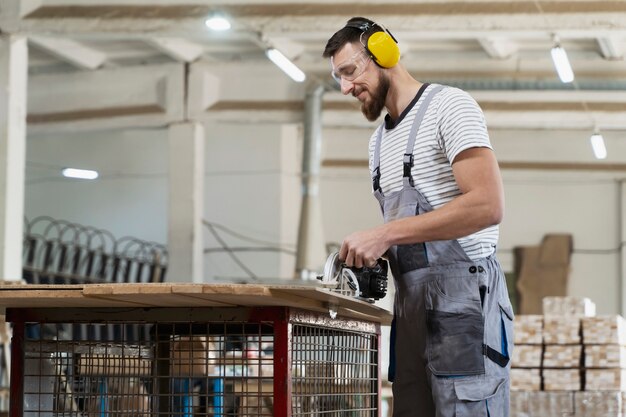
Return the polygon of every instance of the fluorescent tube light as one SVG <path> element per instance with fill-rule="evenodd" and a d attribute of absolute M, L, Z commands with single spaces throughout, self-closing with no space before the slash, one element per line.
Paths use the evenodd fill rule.
<path fill-rule="evenodd" d="M 266 54 L 268 58 L 284 72 L 296 82 L 302 82 L 306 79 L 306 75 L 294 64 L 285 56 L 281 52 L 274 48 L 270 48 L 266 50 Z"/>
<path fill-rule="evenodd" d="M 231 24 L 229 20 L 224 16 L 218 13 L 216 13 L 206 18 L 205 25 L 210 29 L 214 31 L 225 31 L 231 29 Z"/>
<path fill-rule="evenodd" d="M 99 175 L 97 171 L 91 170 L 80 169 L 70 168 L 66 168 L 62 170 L 62 176 L 69 178 L 85 179 L 92 180 L 98 178 Z"/>
<path fill-rule="evenodd" d="M 557 44 L 557 45 L 552 48 L 551 53 L 554 65 L 560 79 L 564 83 L 571 83 L 574 79 L 574 74 L 571 66 L 566 52 L 564 48 Z"/>
<path fill-rule="evenodd" d="M 603 136 L 599 133 L 595 132 L 590 138 L 590 140 L 594 154 L 597 159 L 605 159 L 607 156 L 607 150 L 604 141 Z"/>

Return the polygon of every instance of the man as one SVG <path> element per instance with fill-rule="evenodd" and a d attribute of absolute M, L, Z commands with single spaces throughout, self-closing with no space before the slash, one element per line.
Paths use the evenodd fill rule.
<path fill-rule="evenodd" d="M 503 274 L 494 253 L 504 209 L 503 189 L 497 162 L 490 144 L 482 111 L 468 94 L 456 88 L 418 82 L 400 65 L 397 43 L 389 31 L 369 19 L 355 16 L 328 40 L 323 56 L 331 60 L 333 77 L 339 82 L 343 94 L 351 94 L 361 102 L 361 110 L 368 120 L 375 121 L 386 108 L 388 115 L 370 138 L 369 153 L 374 193 L 383 210 L 384 224 L 351 234 L 344 239 L 339 256 L 348 267 L 373 266 L 383 254 L 389 259 L 396 286 L 389 378 L 393 381 L 393 417 L 488 417 L 505 417 L 509 415 L 509 360 L 512 350 L 512 311 Z"/>

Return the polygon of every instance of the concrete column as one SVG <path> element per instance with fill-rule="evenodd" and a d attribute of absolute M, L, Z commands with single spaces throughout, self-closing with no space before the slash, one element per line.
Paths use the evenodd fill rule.
<path fill-rule="evenodd" d="M 22 276 L 22 253 L 24 206 L 24 185 L 26 141 L 26 105 L 28 62 L 27 43 L 25 37 L 12 35 L 0 35 L 0 280 L 20 280 Z"/>
<path fill-rule="evenodd" d="M 202 232 L 204 177 L 204 145 L 205 135 L 203 126 L 196 122 L 185 122 L 169 125 L 169 191 L 168 236 L 169 264 L 166 281 L 171 282 L 192 282 L 199 283 L 204 282 L 203 269 L 203 245 Z"/>
<path fill-rule="evenodd" d="M 323 270 L 326 257 L 325 241 L 323 233 L 321 209 L 319 198 L 319 175 L 321 164 L 322 121 L 321 122 L 322 100 L 325 90 L 323 86 L 319 85 L 311 89 L 306 95 L 305 110 L 304 139 L 302 169 L 302 199 L 297 249 L 296 266 L 296 277 L 302 279 L 312 279 Z"/>
<path fill-rule="evenodd" d="M 619 266 L 618 271 L 619 275 L 618 280 L 619 306 L 618 307 L 622 316 L 626 313 L 626 248 L 625 242 L 626 238 L 626 221 L 624 221 L 624 208 L 626 208 L 626 184 L 624 184 L 624 180 L 617 181 L 618 196 L 617 201 L 619 205 L 617 211 L 617 225 L 619 228 L 619 239 L 618 246 L 620 249 L 618 259 Z"/>

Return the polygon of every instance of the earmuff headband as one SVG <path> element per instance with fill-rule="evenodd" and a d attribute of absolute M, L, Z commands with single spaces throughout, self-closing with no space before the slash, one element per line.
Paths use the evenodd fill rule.
<path fill-rule="evenodd" d="M 361 37 L 368 32 L 372 32 L 368 39 L 367 44 L 361 43 L 365 49 L 378 65 L 384 68 L 390 68 L 394 66 L 398 63 L 400 57 L 400 53 L 396 38 L 383 26 L 377 23 L 363 20 L 363 21 L 348 22 L 345 27 L 355 28 L 362 32 Z"/>

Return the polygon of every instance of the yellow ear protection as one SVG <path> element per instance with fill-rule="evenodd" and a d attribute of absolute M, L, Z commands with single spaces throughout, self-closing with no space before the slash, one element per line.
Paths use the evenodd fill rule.
<path fill-rule="evenodd" d="M 375 62 L 380 66 L 384 68 L 389 68 L 393 67 L 399 62 L 400 56 L 400 52 L 397 41 L 395 38 L 387 29 L 376 23 L 365 21 L 347 23 L 345 27 L 355 28 L 362 31 L 362 36 L 369 31 L 375 31 L 369 37 L 366 45 L 361 41 L 365 49 Z"/>

